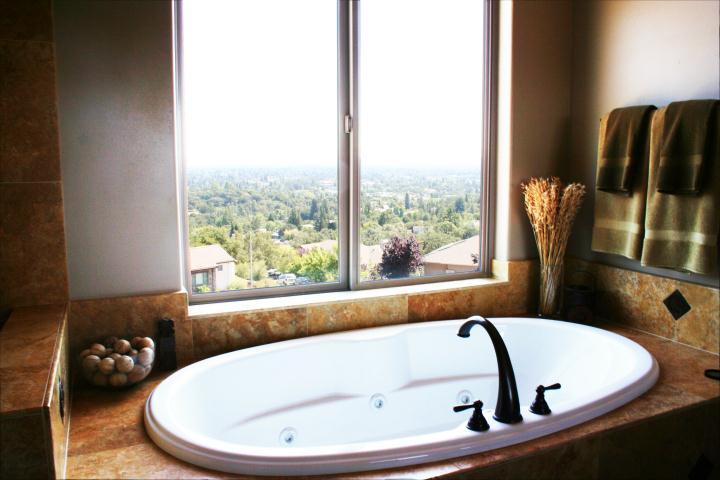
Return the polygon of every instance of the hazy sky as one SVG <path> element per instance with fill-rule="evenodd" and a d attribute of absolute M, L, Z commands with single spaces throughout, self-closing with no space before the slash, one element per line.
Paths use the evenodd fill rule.
<path fill-rule="evenodd" d="M 258 167 L 293 165 L 334 166 L 337 161 L 337 5 L 335 0 L 186 0 L 182 1 L 182 99 L 185 153 L 189 167 L 251 166 Z M 408 167 L 479 166 L 482 125 L 482 0 L 360 0 L 360 165 Z"/>

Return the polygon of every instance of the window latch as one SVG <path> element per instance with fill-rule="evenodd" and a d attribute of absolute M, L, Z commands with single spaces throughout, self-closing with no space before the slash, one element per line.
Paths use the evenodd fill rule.
<path fill-rule="evenodd" d="M 347 114 L 344 117 L 344 130 L 346 134 L 350 134 L 352 132 L 353 124 L 353 120 L 351 116 Z"/>

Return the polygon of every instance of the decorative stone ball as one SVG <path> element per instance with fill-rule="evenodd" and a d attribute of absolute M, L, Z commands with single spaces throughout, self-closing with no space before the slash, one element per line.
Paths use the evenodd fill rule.
<path fill-rule="evenodd" d="M 108 356 L 117 362 L 119 358 L 123 357 L 122 356 L 121 354 L 117 353 L 112 353 L 112 354 Z"/>
<path fill-rule="evenodd" d="M 112 355 L 114 352 L 115 351 L 111 348 L 107 348 L 106 347 L 105 354 L 106 357 Z"/>
<path fill-rule="evenodd" d="M 143 340 L 143 337 L 135 336 L 137 337 L 133 337 L 130 343 L 133 348 L 138 348 L 138 346 L 139 342 Z"/>
<path fill-rule="evenodd" d="M 101 360 L 99 364 L 99 371 L 107 375 L 112 374 L 115 369 L 115 360 L 110 357 L 106 357 Z"/>
<path fill-rule="evenodd" d="M 114 345 L 114 349 L 117 353 L 124 354 L 125 354 L 131 350 L 131 347 L 130 342 L 124 339 L 119 339 Z"/>
<path fill-rule="evenodd" d="M 154 359 L 154 351 L 148 347 L 144 347 L 139 351 L 138 356 L 138 363 L 144 366 L 150 366 Z"/>
<path fill-rule="evenodd" d="M 146 368 L 141 365 L 134 365 L 131 371 L 127 375 L 128 382 L 132 383 L 136 383 L 140 381 L 145 378 L 150 370 L 149 368 Z"/>
<path fill-rule="evenodd" d="M 133 369 L 134 365 L 133 359 L 126 355 L 122 355 L 116 362 L 115 365 L 118 372 L 124 373 L 128 373 Z"/>
<path fill-rule="evenodd" d="M 112 374 L 109 379 L 110 386 L 111 385 L 115 387 L 119 387 L 125 385 L 127 382 L 127 374 L 118 372 L 113 374 Z"/>
<path fill-rule="evenodd" d="M 101 360 L 97 355 L 91 354 L 83 359 L 82 363 L 83 371 L 87 374 L 91 374 L 98 370 L 99 364 Z"/>
<path fill-rule="evenodd" d="M 141 350 L 145 348 L 149 348 L 153 350 L 154 350 L 155 346 L 154 341 L 149 337 L 143 337 L 137 344 L 136 349 Z"/>
<path fill-rule="evenodd" d="M 91 344 L 90 350 L 92 355 L 95 355 L 101 358 L 105 356 L 106 350 L 105 346 L 101 344 L 97 343 L 96 343 L 92 345 Z"/>
<path fill-rule="evenodd" d="M 138 353 L 138 350 L 134 349 L 129 350 L 131 351 L 126 354 L 131 357 L 136 357 Z"/>
<path fill-rule="evenodd" d="M 87 356 L 91 354 L 91 353 L 90 349 L 86 349 L 82 351 L 80 355 L 80 358 L 83 359 Z"/>
<path fill-rule="evenodd" d="M 104 346 L 109 348 L 113 347 L 118 340 L 118 337 L 114 336 L 108 336 L 103 342 Z"/>
<path fill-rule="evenodd" d="M 108 383 L 108 376 L 107 376 L 101 372 L 96 372 L 92 377 L 92 383 L 98 386 L 106 386 Z"/>

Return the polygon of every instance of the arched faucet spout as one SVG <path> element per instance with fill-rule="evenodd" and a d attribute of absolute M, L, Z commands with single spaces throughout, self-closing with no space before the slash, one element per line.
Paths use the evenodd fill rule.
<path fill-rule="evenodd" d="M 504 423 L 517 423 L 523 420 L 520 410 L 520 403 L 518 395 L 516 382 L 512 365 L 511 360 L 504 342 L 498 331 L 492 323 L 486 319 L 480 316 L 472 316 L 466 322 L 462 324 L 458 332 L 458 337 L 467 338 L 470 336 L 470 330 L 476 325 L 481 325 L 489 335 L 495 351 L 498 366 L 499 386 L 495 412 L 493 418 L 499 422 Z"/>

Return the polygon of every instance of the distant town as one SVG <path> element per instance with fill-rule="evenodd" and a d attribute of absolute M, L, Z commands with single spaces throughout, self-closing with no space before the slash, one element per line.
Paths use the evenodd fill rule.
<path fill-rule="evenodd" d="M 338 275 L 338 235 L 337 176 L 334 169 L 314 168 L 188 169 L 188 207 L 192 288 L 195 293 L 329 282 L 336 280 Z M 440 274 L 476 270 L 478 250 L 480 171 L 460 170 L 363 169 L 361 184 L 360 273 L 363 280 Z"/>

